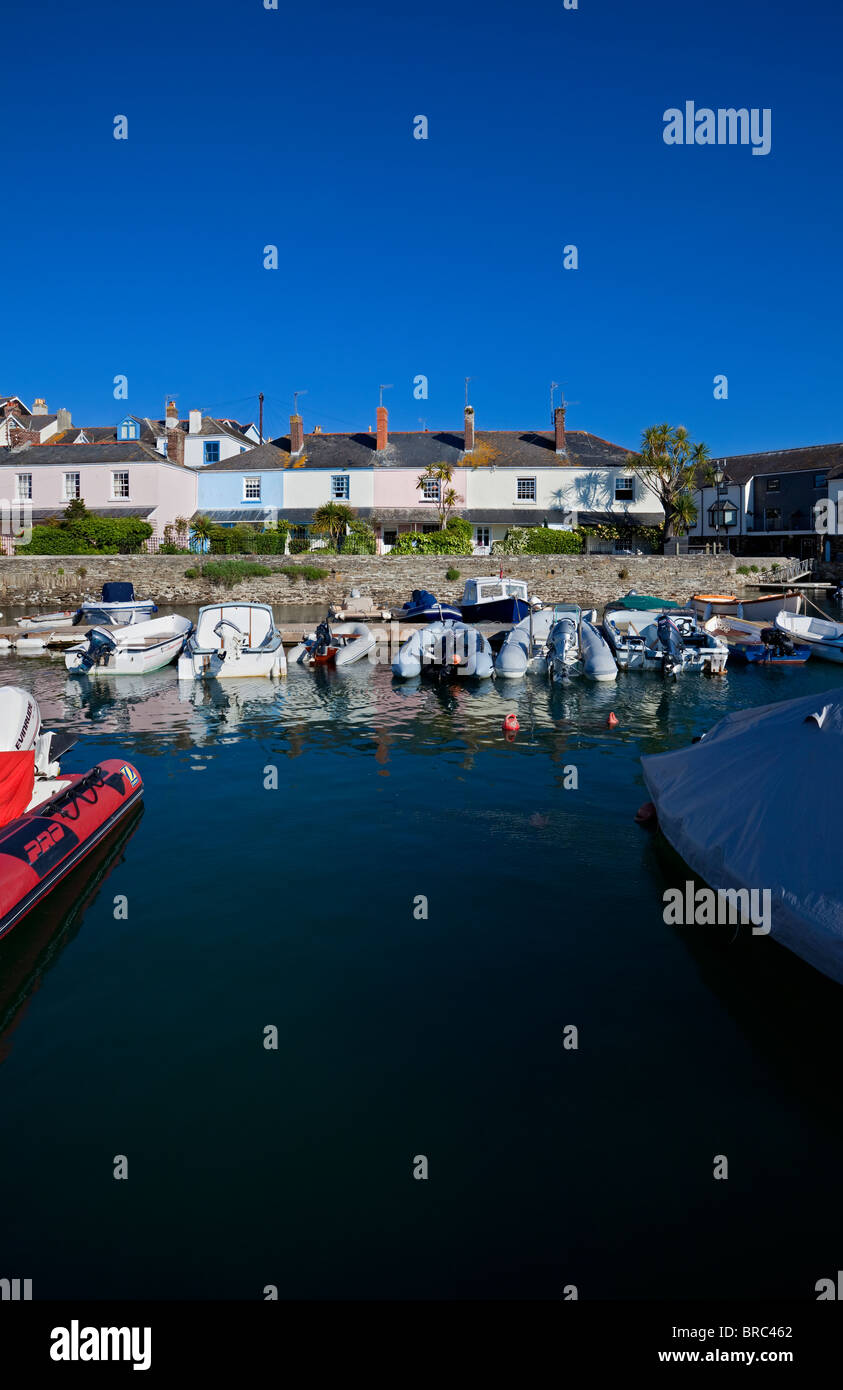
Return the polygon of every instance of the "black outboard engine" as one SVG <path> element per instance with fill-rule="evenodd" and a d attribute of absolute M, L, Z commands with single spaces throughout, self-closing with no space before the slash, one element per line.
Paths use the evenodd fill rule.
<path fill-rule="evenodd" d="M 319 623 L 316 630 L 316 639 L 312 654 L 315 656 L 322 656 L 326 655 L 329 649 L 334 645 L 329 622 L 327 619 Z"/>
<path fill-rule="evenodd" d="M 659 642 L 664 650 L 664 658 L 663 669 L 666 674 L 672 673 L 677 666 L 681 668 L 682 660 L 683 639 L 676 625 L 668 616 L 663 614 L 657 620 L 657 634 Z"/>
<path fill-rule="evenodd" d="M 794 644 L 789 634 L 775 627 L 766 627 L 760 631 L 760 640 L 767 649 L 770 658 L 776 657 L 780 658 L 793 655 L 794 649 Z"/>
<path fill-rule="evenodd" d="M 88 645 L 85 651 L 81 655 L 81 665 L 86 670 L 105 664 L 111 654 L 116 648 L 116 644 L 111 636 L 102 629 L 92 628 L 86 634 Z"/>

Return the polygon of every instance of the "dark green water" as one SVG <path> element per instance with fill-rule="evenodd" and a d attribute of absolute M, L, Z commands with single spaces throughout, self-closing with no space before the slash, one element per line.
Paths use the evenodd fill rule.
<path fill-rule="evenodd" d="M 61 660 L 3 658 L 3 680 L 33 689 L 46 725 L 80 731 L 66 769 L 82 771 L 108 755 L 132 759 L 145 777 L 145 811 L 112 861 L 88 865 L 0 946 L 0 1175 L 4 1191 L 0 1275 L 33 1278 L 35 1297 L 259 1298 L 270 1283 L 285 1297 L 556 1297 L 572 1282 L 582 1298 L 813 1296 L 814 1284 L 840 1264 L 840 991 L 769 941 L 672 930 L 662 921 L 663 888 L 686 877 L 632 821 L 644 796 L 639 754 L 687 743 L 728 710 L 843 684 L 843 671 L 815 660 L 800 671 L 735 671 L 719 681 L 689 676 L 671 688 L 652 675 L 629 674 L 607 689 L 581 681 L 553 694 L 538 680 L 513 687 L 395 685 L 388 671 L 295 672 L 285 681 L 180 688 L 173 669 L 144 678 L 70 680 Z M 507 743 L 500 721 L 515 708 L 523 730 Z M 729 1157 L 729 1181 L 712 1180 L 714 1155 Z M 413 1158 L 428 1156 L 429 1181 L 413 1180 Z M 128 1156 L 128 1182 L 112 1178 L 116 1154 Z M 114 895 L 128 896 L 128 921 L 113 918 Z M 563 1028 L 579 1028 L 579 1050 L 563 1049 Z M 278 1027 L 278 1051 L 263 1048 L 266 1026 Z M 414 919 L 415 896 L 428 897 L 428 920 Z M 278 767 L 278 791 L 263 789 L 268 765 Z M 576 766 L 579 789 L 565 789 L 568 766 Z"/>

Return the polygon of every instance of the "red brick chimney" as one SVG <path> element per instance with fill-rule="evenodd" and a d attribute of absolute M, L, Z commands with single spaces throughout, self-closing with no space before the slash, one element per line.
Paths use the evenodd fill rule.
<path fill-rule="evenodd" d="M 560 406 L 555 409 L 555 450 L 557 454 L 565 454 L 567 451 L 566 440 L 565 417 L 565 406 Z"/>
<path fill-rule="evenodd" d="M 290 441 L 291 453 L 294 455 L 299 454 L 303 448 L 303 418 L 298 414 L 290 415 Z"/>
<path fill-rule="evenodd" d="M 464 415 L 464 430 L 465 436 L 464 449 L 466 453 L 472 452 L 475 444 L 474 417 L 474 408 L 466 405 Z"/>
<path fill-rule="evenodd" d="M 381 405 L 377 409 L 377 430 L 376 449 L 379 451 L 385 450 L 388 443 L 388 413 L 387 408 Z"/>
<path fill-rule="evenodd" d="M 167 458 L 169 462 L 178 465 L 184 465 L 185 445 L 185 434 L 177 424 L 167 432 Z"/>
<path fill-rule="evenodd" d="M 178 425 L 179 418 L 177 408 L 175 402 L 168 402 L 166 406 L 165 419 L 165 426 L 168 431 L 174 428 Z"/>

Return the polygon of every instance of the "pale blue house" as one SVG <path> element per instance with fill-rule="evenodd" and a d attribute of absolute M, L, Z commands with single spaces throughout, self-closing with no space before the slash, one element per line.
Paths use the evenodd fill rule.
<path fill-rule="evenodd" d="M 197 474 L 198 492 L 197 511 L 215 524 L 225 526 L 249 523 L 264 524 L 277 521 L 284 504 L 285 470 L 289 467 L 290 455 L 270 444 L 263 444 L 229 458 L 204 466 Z"/>

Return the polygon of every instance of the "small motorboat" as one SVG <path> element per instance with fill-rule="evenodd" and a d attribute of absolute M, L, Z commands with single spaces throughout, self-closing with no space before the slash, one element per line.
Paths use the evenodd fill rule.
<path fill-rule="evenodd" d="M 700 626 L 693 609 L 689 607 L 660 615 L 654 624 L 644 630 L 642 635 L 651 652 L 660 663 L 663 675 L 675 677 L 686 671 L 703 671 L 707 674 L 721 674 L 725 671 L 729 650 L 727 645 L 714 633 Z"/>
<path fill-rule="evenodd" d="M 780 629 L 732 616 L 715 616 L 704 623 L 705 629 L 727 643 L 729 650 L 729 660 L 747 664 L 797 665 L 804 664 L 810 656 L 811 650 L 807 644 L 796 644 L 790 635 Z"/>
<path fill-rule="evenodd" d="M 133 584 L 128 582 L 110 582 L 102 585 L 101 600 L 85 599 L 73 619 L 74 624 L 87 623 L 103 626 L 122 626 L 148 619 L 157 611 L 157 605 L 151 601 L 135 600 Z"/>
<path fill-rule="evenodd" d="M 843 664 L 843 624 L 813 616 L 799 615 L 784 610 L 775 615 L 775 627 L 780 631 L 788 634 L 793 642 L 808 645 L 812 653 L 821 658 Z"/>
<path fill-rule="evenodd" d="M 438 601 L 433 594 L 425 590 L 413 590 L 410 598 L 395 615 L 400 621 L 429 623 L 449 619 L 459 622 L 463 619 L 460 607 Z"/>
<path fill-rule="evenodd" d="M 49 631 L 58 628 L 73 626 L 77 610 L 64 610 L 41 615 L 36 615 L 23 617 L 16 619 L 16 626 L 26 632 Z"/>
<path fill-rule="evenodd" d="M 659 830 L 693 873 L 718 894 L 743 894 L 735 903 L 768 893 L 770 936 L 827 976 L 843 984 L 843 859 L 839 853 L 836 790 L 843 775 L 843 686 L 822 693 L 730 713 L 691 747 L 642 758 L 644 776 L 656 813 Z"/>
<path fill-rule="evenodd" d="M 463 622 L 474 623 L 485 621 L 504 622 L 516 624 L 529 614 L 531 608 L 541 608 L 541 604 L 536 598 L 530 598 L 526 581 L 493 576 L 466 580 L 460 606 L 460 611 Z"/>
<path fill-rule="evenodd" d="M 805 604 L 804 596 L 794 589 L 785 592 L 764 594 L 749 598 L 740 598 L 734 594 L 693 594 L 689 603 L 703 622 L 715 616 L 731 616 L 755 621 L 773 623 L 779 610 L 798 614 L 804 610 Z"/>
<path fill-rule="evenodd" d="M 620 670 L 662 669 L 664 652 L 661 648 L 652 646 L 655 633 L 653 625 L 661 615 L 677 611 L 679 606 L 676 602 L 630 592 L 621 599 L 607 605 L 604 611 L 601 629 L 611 649 Z M 648 638 L 643 637 L 646 630 Z"/>
<path fill-rule="evenodd" d="M 496 656 L 494 668 L 496 677 L 521 679 L 528 673 L 546 673 L 546 660 L 548 639 L 553 620 L 553 612 L 549 607 L 528 615 L 509 630 Z"/>
<path fill-rule="evenodd" d="M 246 677 L 279 677 L 287 674 L 287 665 L 281 635 L 275 624 L 272 608 L 266 604 L 243 602 L 231 602 L 204 606 L 200 610 L 195 630 L 188 638 L 178 662 L 178 679 L 183 680 Z"/>
<path fill-rule="evenodd" d="M 188 619 L 175 614 L 144 622 L 134 623 L 120 629 L 93 627 L 85 635 L 85 641 L 69 649 L 65 655 L 66 668 L 72 673 L 86 675 L 93 670 L 114 674 L 143 674 L 162 669 L 178 657 L 193 630 L 193 623 Z"/>
<path fill-rule="evenodd" d="M 424 673 L 449 677 L 458 676 L 485 679 L 493 675 L 493 653 L 487 638 L 475 628 L 460 621 L 446 620 L 418 628 L 403 645 L 392 665 L 393 674 L 403 679 L 410 679 Z"/>
<path fill-rule="evenodd" d="M 592 610 L 582 611 L 577 604 L 558 604 L 553 607 L 552 621 L 548 636 L 545 663 L 550 681 L 562 680 L 581 674 L 596 681 L 614 681 L 617 677 L 617 663 L 604 635 L 595 624 L 596 612 Z"/>
<path fill-rule="evenodd" d="M 142 796 L 142 776 L 133 766 L 118 759 L 106 759 L 85 774 L 64 774 L 58 761 L 76 741 L 70 736 L 42 731 L 40 713 L 34 698 L 21 688 L 9 686 L 0 690 L 0 939 L 5 935 L 110 833 Z"/>
<path fill-rule="evenodd" d="M 288 656 L 288 664 L 309 665 L 332 665 L 340 669 L 353 664 L 369 654 L 376 647 L 376 640 L 367 625 L 361 622 L 349 622 L 332 625 L 327 618 L 315 631 L 292 648 Z"/>

